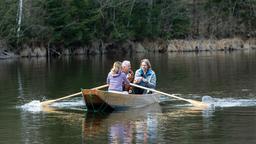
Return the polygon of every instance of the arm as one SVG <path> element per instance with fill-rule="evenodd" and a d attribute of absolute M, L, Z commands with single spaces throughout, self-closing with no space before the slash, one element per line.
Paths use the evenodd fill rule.
<path fill-rule="evenodd" d="M 106 83 L 109 84 L 110 84 L 110 72 L 107 77 Z"/>
<path fill-rule="evenodd" d="M 134 79 L 134 83 L 140 83 L 142 78 L 138 69 L 135 73 Z"/>
<path fill-rule="evenodd" d="M 154 72 L 153 71 L 152 75 L 151 75 L 149 80 L 147 81 L 146 86 L 149 88 L 155 88 L 156 86 L 156 76 Z"/>
<path fill-rule="evenodd" d="M 134 74 L 132 70 L 130 70 L 127 76 L 127 79 L 130 81 L 128 82 L 133 82 L 134 78 Z"/>
<path fill-rule="evenodd" d="M 130 85 L 130 83 L 128 79 L 127 79 L 125 74 L 123 72 L 123 78 L 125 86 L 126 85 Z"/>

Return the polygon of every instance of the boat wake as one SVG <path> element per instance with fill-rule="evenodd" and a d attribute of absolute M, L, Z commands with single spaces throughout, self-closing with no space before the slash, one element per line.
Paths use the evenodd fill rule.
<path fill-rule="evenodd" d="M 68 101 L 56 102 L 50 105 L 53 107 L 56 108 L 66 108 L 79 107 L 83 107 L 85 105 L 83 101 L 84 100 L 75 100 L 73 101 Z"/>
<path fill-rule="evenodd" d="M 41 112 L 43 110 L 41 106 L 41 104 L 39 100 L 34 100 L 30 102 L 20 106 L 17 107 L 20 108 L 24 111 L 26 111 L 34 113 Z"/>
<path fill-rule="evenodd" d="M 83 108 L 85 105 L 83 101 L 84 100 L 78 99 L 73 99 L 75 100 L 66 101 L 54 102 L 54 103 L 49 105 L 47 108 L 42 106 L 40 101 L 38 100 L 34 100 L 30 102 L 17 107 L 18 108 L 23 109 L 21 110 L 29 112 L 33 113 L 37 113 L 45 111 L 54 110 L 63 110 L 61 109 L 70 110 L 79 110 L 83 109 L 84 110 Z"/>
<path fill-rule="evenodd" d="M 226 98 L 213 98 L 210 96 L 203 96 L 202 98 L 202 102 L 209 104 L 212 107 L 247 107 L 256 106 L 256 99 L 242 99 Z"/>
<path fill-rule="evenodd" d="M 256 99 L 244 99 L 224 98 L 214 98 L 210 96 L 203 96 L 202 98 L 202 102 L 209 104 L 210 108 L 208 108 L 213 110 L 216 108 L 235 107 L 247 107 L 256 106 Z M 56 102 L 50 105 L 49 108 L 52 110 L 64 110 L 62 109 L 69 110 L 85 110 L 85 105 L 82 99 L 71 99 L 73 100 Z M 17 107 L 25 111 L 33 113 L 37 113 L 45 111 L 49 111 L 49 109 L 44 109 L 46 108 L 42 107 L 41 102 L 38 100 L 34 100 L 30 102 Z M 182 105 L 174 105 L 179 107 L 179 106 L 183 107 L 190 106 L 190 104 L 184 104 Z"/>

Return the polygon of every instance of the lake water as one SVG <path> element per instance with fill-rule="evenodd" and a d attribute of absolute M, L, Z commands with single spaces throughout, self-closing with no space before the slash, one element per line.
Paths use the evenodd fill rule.
<path fill-rule="evenodd" d="M 9 59 L 0 61 L 0 144 L 29 144 L 88 143 L 175 143 L 195 144 L 199 143 L 218 144 L 222 143 L 225 144 L 252 144 L 256 143 L 256 51 L 235 51 L 230 53 L 226 52 L 180 53 L 158 54 L 141 54 L 121 56 L 116 55 L 63 57 L 49 60 L 45 58 L 19 59 Z M 91 88 L 105 84 L 107 74 L 112 66 L 113 61 L 127 59 L 131 61 L 133 69 L 136 70 L 139 66 L 139 61 L 143 58 L 148 58 L 151 62 L 153 69 L 157 75 L 157 89 L 172 94 L 178 94 L 182 97 L 191 99 L 200 100 L 209 96 L 213 98 L 211 102 L 215 107 L 209 110 L 199 110 L 184 102 L 164 97 L 161 100 L 163 101 L 161 105 L 154 105 L 143 108 L 120 112 L 114 112 L 110 114 L 94 114 L 86 113 L 84 104 L 81 96 L 54 103 L 55 111 L 46 111 L 41 109 L 38 102 L 47 99 L 53 99 L 79 92 L 81 88 Z"/>

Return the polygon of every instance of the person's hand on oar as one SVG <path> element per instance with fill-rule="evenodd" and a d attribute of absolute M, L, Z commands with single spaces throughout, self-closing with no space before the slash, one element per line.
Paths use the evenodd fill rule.
<path fill-rule="evenodd" d="M 203 109 L 205 109 L 209 108 L 209 105 L 200 101 L 193 100 L 189 99 L 182 98 L 177 96 L 166 93 L 153 89 L 152 89 L 135 84 L 131 83 L 130 84 L 130 85 L 135 87 L 147 90 L 161 94 L 171 97 L 181 100 L 191 103 L 193 106 Z"/>
<path fill-rule="evenodd" d="M 56 99 L 44 101 L 40 103 L 42 105 L 40 106 L 46 107 L 50 104 L 54 102 L 69 98 L 82 94 L 82 92 L 77 92 L 79 93 L 76 93 L 66 96 Z M 91 89 L 101 89 L 109 86 L 107 85 L 109 84 L 107 84 L 97 87 Z"/>

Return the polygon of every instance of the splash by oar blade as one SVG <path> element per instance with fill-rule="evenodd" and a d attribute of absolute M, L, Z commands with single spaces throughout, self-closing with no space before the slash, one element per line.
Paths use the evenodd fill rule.
<path fill-rule="evenodd" d="M 189 99 L 186 100 L 192 104 L 192 105 L 201 109 L 205 109 L 209 108 L 209 105 L 203 102 Z"/>

